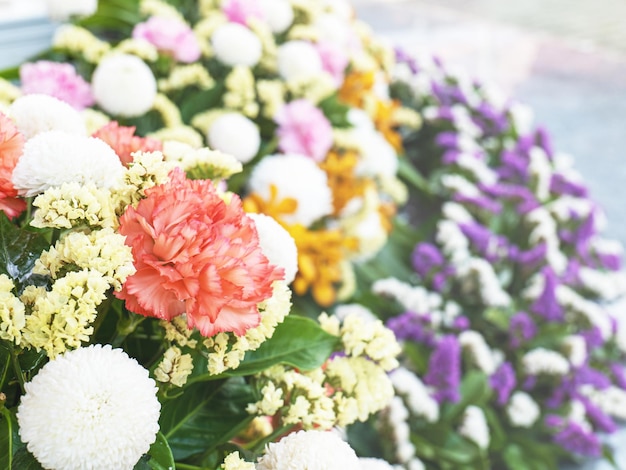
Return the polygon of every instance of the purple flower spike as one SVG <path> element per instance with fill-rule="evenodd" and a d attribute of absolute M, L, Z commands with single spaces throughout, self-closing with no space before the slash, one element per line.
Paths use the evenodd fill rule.
<path fill-rule="evenodd" d="M 562 321 L 564 316 L 563 310 L 556 297 L 556 289 L 558 284 L 556 275 L 550 267 L 546 267 L 542 270 L 544 277 L 544 288 L 542 293 L 536 301 L 531 305 L 531 310 L 535 313 L 541 316 L 548 321 Z"/>
<path fill-rule="evenodd" d="M 511 393 L 517 384 L 514 368 L 510 362 L 504 362 L 490 378 L 490 385 L 496 393 L 497 399 L 497 403 L 501 406 L 505 405 L 508 401 Z"/>
<path fill-rule="evenodd" d="M 518 312 L 511 318 L 510 323 L 511 345 L 513 348 L 517 348 L 522 344 L 529 341 L 534 338 L 537 333 L 537 328 L 532 318 L 525 312 Z"/>
<path fill-rule="evenodd" d="M 557 431 L 553 438 L 555 443 L 567 451 L 579 455 L 591 457 L 599 457 L 602 453 L 602 446 L 597 436 L 591 431 L 585 430 L 580 424 L 570 421 Z M 548 419 L 545 423 L 548 424 Z M 556 423 L 556 420 L 551 421 Z"/>
<path fill-rule="evenodd" d="M 430 243 L 419 243 L 415 247 L 411 256 L 412 265 L 414 269 L 421 277 L 425 277 L 432 273 L 432 271 L 443 266 L 445 259 L 438 247 Z"/>
<path fill-rule="evenodd" d="M 435 350 L 430 357 L 428 371 L 424 379 L 424 383 L 435 388 L 435 393 L 434 397 L 439 404 L 445 401 L 454 402 L 458 402 L 460 398 L 460 385 L 461 371 L 460 367 L 461 357 L 461 348 L 456 337 L 452 335 L 446 335 L 441 338 L 437 344 Z"/>

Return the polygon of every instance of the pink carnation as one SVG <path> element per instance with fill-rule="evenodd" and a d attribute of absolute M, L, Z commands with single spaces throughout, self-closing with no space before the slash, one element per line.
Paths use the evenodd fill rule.
<path fill-rule="evenodd" d="M 177 61 L 185 63 L 190 63 L 199 59 L 201 55 L 200 45 L 191 28 L 184 22 L 174 18 L 169 18 L 153 16 L 145 22 L 137 24 L 134 28 L 131 36 L 136 39 L 143 39 L 154 45 L 158 50 L 172 55 Z"/>
<path fill-rule="evenodd" d="M 317 162 L 323 161 L 333 143 L 333 137 L 332 126 L 321 110 L 305 99 L 299 99 L 286 104 L 279 110 L 274 119 L 278 125 L 277 133 L 279 140 L 279 149 L 286 153 L 297 153 L 311 157 Z"/>
<path fill-rule="evenodd" d="M 22 153 L 25 139 L 19 132 L 12 120 L 4 114 L 0 113 L 0 211 L 3 211 L 10 218 L 14 218 L 23 212 L 26 207 L 26 203 L 24 199 L 19 198 L 17 191 L 14 187 L 12 181 L 12 173 Z"/>
<path fill-rule="evenodd" d="M 32 63 L 23 63 L 19 69 L 22 93 L 27 94 L 34 94 L 38 93 L 52 96 L 69 104 L 76 109 L 81 110 L 94 104 L 95 100 L 92 94 L 90 85 L 79 75 L 78 75 L 74 66 L 68 63 L 61 63 L 49 61 L 39 61 Z"/>
<path fill-rule="evenodd" d="M 186 312 L 189 328 L 196 327 L 207 337 L 223 331 L 231 331 L 242 336 L 249 328 L 259 325 L 258 303 L 272 296 L 272 282 L 284 277 L 283 269 L 270 264 L 261 249 L 254 222 L 244 213 L 239 197 L 234 195 L 229 203 L 224 202 L 210 180 L 188 180 L 180 168 L 171 172 L 169 182 L 146 190 L 146 198 L 140 201 L 136 208 L 129 206 L 121 218 L 119 232 L 126 237 L 126 243 L 131 246 L 137 272 L 126 280 L 121 292 L 114 294 L 124 300 L 128 309 L 139 314 L 169 320 Z"/>
<path fill-rule="evenodd" d="M 162 142 L 154 138 L 134 136 L 135 126 L 120 126 L 116 121 L 112 121 L 99 129 L 92 136 L 100 139 L 107 143 L 116 153 L 122 163 L 126 166 L 133 161 L 132 153 L 138 151 L 149 152 L 162 150 Z"/>
<path fill-rule="evenodd" d="M 332 76 L 337 86 L 339 86 L 343 83 L 345 75 L 345 70 L 349 63 L 349 58 L 345 51 L 332 42 L 326 41 L 321 41 L 316 44 L 316 47 L 321 59 L 323 69 Z"/>
<path fill-rule="evenodd" d="M 264 16 L 261 8 L 257 0 L 228 0 L 223 3 L 222 10 L 227 17 L 229 21 L 241 24 L 245 26 L 249 18 L 255 18 L 263 20 Z"/>

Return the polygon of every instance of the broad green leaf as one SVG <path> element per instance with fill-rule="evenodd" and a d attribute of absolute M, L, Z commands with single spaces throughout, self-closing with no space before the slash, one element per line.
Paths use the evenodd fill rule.
<path fill-rule="evenodd" d="M 0 411 L 0 468 L 7 470 L 19 469 L 14 464 L 14 455 L 20 443 L 17 423 L 15 416 L 8 408 L 2 408 Z"/>
<path fill-rule="evenodd" d="M 443 418 L 446 422 L 451 422 L 457 420 L 468 405 L 480 405 L 486 402 L 492 392 L 488 384 L 487 376 L 481 371 L 474 370 L 466 374 L 461 384 L 461 401 L 450 406 L 445 410 Z"/>
<path fill-rule="evenodd" d="M 44 470 L 40 463 L 36 459 L 26 448 L 27 447 L 23 447 L 18 450 L 14 456 L 13 463 L 13 469 L 18 470 Z"/>
<path fill-rule="evenodd" d="M 143 456 L 139 462 L 135 465 L 134 470 L 171 470 L 175 468 L 175 463 L 172 452 L 166 439 L 161 432 L 158 432 L 155 441 L 151 446 L 147 454 Z"/>
<path fill-rule="evenodd" d="M 527 470 L 528 468 L 524 455 L 521 448 L 515 444 L 508 444 L 504 449 L 502 453 L 502 457 L 507 466 L 508 470 Z"/>
<path fill-rule="evenodd" d="M 179 460 L 201 452 L 208 452 L 229 440 L 245 428 L 252 418 L 246 411 L 246 406 L 257 400 L 253 388 L 240 378 L 233 378 L 223 381 L 200 382 L 189 386 L 182 395 L 170 401 L 165 402 L 162 408 L 160 420 L 160 428 L 171 449 L 175 459 Z"/>

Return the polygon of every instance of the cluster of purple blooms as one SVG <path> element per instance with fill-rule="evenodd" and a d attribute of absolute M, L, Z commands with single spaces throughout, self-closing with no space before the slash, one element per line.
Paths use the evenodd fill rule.
<path fill-rule="evenodd" d="M 621 266 L 621 246 L 602 237 L 603 212 L 590 198 L 588 190 L 567 157 L 555 151 L 545 129 L 532 129 L 521 105 L 498 98 L 488 87 L 447 70 L 437 58 L 419 61 L 400 52 L 395 87 L 398 97 L 424 115 L 424 127 L 407 143 L 406 156 L 428 182 L 429 194 L 418 188 L 413 188 L 412 204 L 427 204 L 435 197 L 441 210 L 430 238 L 417 241 L 410 260 L 415 273 L 414 284 L 441 298 L 441 304 L 451 300 L 460 306 L 458 317 L 433 322 L 432 312 L 407 310 L 386 322 L 401 341 L 418 344 L 427 356 L 426 367 L 406 362 L 428 387 L 432 397 L 442 406 L 460 401 L 463 376 L 471 369 L 482 369 L 478 348 L 463 340 L 464 332 L 477 331 L 485 340 L 493 367 L 482 367 L 492 394 L 487 404 L 505 427 L 529 429 L 527 439 L 539 441 L 549 436 L 553 443 L 574 456 L 601 457 L 603 450 L 601 434 L 617 430 L 616 420 L 626 419 L 626 387 L 624 368 L 626 355 L 622 327 L 610 306 L 626 292 L 626 279 Z M 513 392 L 520 391 L 531 397 L 540 409 L 540 417 L 531 425 L 517 425 L 506 413 Z M 550 358 L 558 354 L 559 363 L 535 364 L 535 350 Z M 412 219 L 414 225 L 425 221 Z"/>

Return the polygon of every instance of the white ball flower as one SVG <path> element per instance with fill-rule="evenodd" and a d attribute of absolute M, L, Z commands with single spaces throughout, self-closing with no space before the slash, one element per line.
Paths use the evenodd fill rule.
<path fill-rule="evenodd" d="M 255 157 L 260 147 L 261 141 L 260 133 L 257 125 L 252 121 L 240 113 L 230 112 L 217 117 L 212 123 L 207 134 L 207 139 L 210 147 L 212 148 L 234 156 L 242 163 L 247 163 Z"/>
<path fill-rule="evenodd" d="M 386 461 L 381 459 L 373 458 L 360 458 L 359 461 L 360 465 L 359 470 L 393 470 L 393 467 Z"/>
<path fill-rule="evenodd" d="M 285 281 L 288 285 L 294 280 L 298 270 L 297 254 L 297 247 L 293 238 L 275 219 L 265 214 L 249 213 L 248 215 L 255 223 L 260 240 L 260 244 L 264 254 L 268 259 L 270 263 L 282 267 L 285 271 Z"/>
<path fill-rule="evenodd" d="M 17 98 L 11 105 L 9 109 L 9 113 L 19 130 L 27 140 L 42 132 L 53 130 L 61 130 L 69 133 L 85 135 L 87 134 L 85 123 L 80 113 L 67 103 L 49 95 L 41 94 L 28 94 Z"/>
<path fill-rule="evenodd" d="M 20 437 L 27 445 L 28 449 L 45 468 L 53 470 L 77 470 L 113 468 L 123 470 L 132 468 L 155 440 L 159 427 L 160 404 L 156 396 L 157 388 L 145 369 L 120 349 L 112 349 L 110 345 L 93 345 L 68 352 L 47 363 L 30 382 L 25 384 L 26 393 L 21 399 L 17 414 Z"/>
<path fill-rule="evenodd" d="M 356 168 L 357 175 L 364 176 L 394 177 L 398 168 L 398 159 L 396 151 L 380 132 L 361 129 L 354 130 L 355 139 L 359 144 L 361 156 L 361 160 Z"/>
<path fill-rule="evenodd" d="M 260 7 L 266 21 L 272 32 L 280 34 L 292 25 L 294 17 L 293 9 L 288 0 L 260 0 Z"/>
<path fill-rule="evenodd" d="M 262 55 L 262 45 L 260 39 L 251 31 L 246 27 L 237 23 L 227 23 L 218 27 L 214 32 L 211 38 L 211 41 L 215 54 L 220 61 L 229 66 L 242 66 L 253 67 L 258 63 Z"/>
<path fill-rule="evenodd" d="M 299 154 L 290 154 L 280 155 L 276 154 L 264 158 L 255 166 L 248 183 L 249 190 L 259 194 L 264 200 L 270 200 L 272 185 L 277 189 L 276 200 L 291 198 L 297 202 L 297 206 L 294 212 L 283 216 L 284 223 L 293 224 L 300 224 L 307 227 L 320 218 L 332 213 L 332 194 L 328 185 L 326 173 L 310 158 Z"/>
<path fill-rule="evenodd" d="M 48 15 L 51 19 L 58 21 L 67 21 L 73 16 L 90 16 L 96 12 L 98 5 L 98 0 L 47 0 L 46 4 Z"/>
<path fill-rule="evenodd" d="M 30 197 L 43 192 L 48 188 L 60 186 L 64 183 L 76 182 L 84 184 L 92 183 L 101 188 L 111 188 L 119 185 L 122 181 L 124 170 L 123 166 L 114 150 L 103 141 L 96 138 L 66 133 L 61 131 L 49 131 L 37 135 L 26 142 L 21 156 L 13 172 L 12 181 L 19 194 L 23 196 Z"/>
<path fill-rule="evenodd" d="M 293 40 L 285 43 L 278 48 L 278 67 L 280 76 L 286 81 L 311 78 L 323 73 L 323 65 L 319 54 L 315 47 L 310 43 L 302 40 Z"/>
<path fill-rule="evenodd" d="M 120 54 L 116 53 L 103 58 L 96 68 L 92 77 L 92 90 L 97 104 L 107 112 L 115 115 L 127 117 L 134 117 L 142 115 L 152 108 L 157 92 L 157 82 L 150 68 L 139 57 L 129 54 Z"/>
<path fill-rule="evenodd" d="M 278 442 L 269 444 L 266 449 L 266 453 L 259 459 L 256 470 L 343 470 L 359 468 L 359 460 L 354 451 L 339 435 L 333 432 L 311 430 L 306 432 L 302 430 L 286 436 Z"/>

